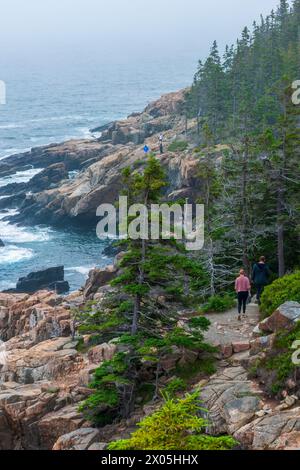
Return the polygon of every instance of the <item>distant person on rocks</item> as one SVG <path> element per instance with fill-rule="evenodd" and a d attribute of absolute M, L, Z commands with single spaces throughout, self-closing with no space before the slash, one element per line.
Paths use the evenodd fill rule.
<path fill-rule="evenodd" d="M 270 275 L 270 270 L 267 264 L 266 263 L 266 258 L 263 256 L 261 256 L 259 262 L 254 264 L 252 274 L 252 280 L 257 290 L 257 301 L 260 306 L 261 303 L 261 296 L 264 290 L 264 287 L 268 284 Z"/>
<path fill-rule="evenodd" d="M 164 153 L 163 144 L 163 135 L 161 134 L 159 138 L 159 142 L 160 154 L 163 154 Z"/>
<path fill-rule="evenodd" d="M 241 269 L 238 277 L 235 282 L 235 289 L 237 293 L 238 299 L 238 318 L 239 322 L 241 319 L 241 315 L 242 309 L 243 307 L 243 314 L 245 314 L 246 313 L 247 301 L 250 294 L 251 286 L 249 278 L 246 275 L 244 269 Z"/>

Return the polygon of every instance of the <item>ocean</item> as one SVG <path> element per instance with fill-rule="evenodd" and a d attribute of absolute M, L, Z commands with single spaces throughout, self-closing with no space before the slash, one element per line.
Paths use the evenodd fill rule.
<path fill-rule="evenodd" d="M 12 62 L 0 63 L 0 79 L 6 82 L 7 104 L 0 106 L 0 159 L 22 152 L 34 147 L 67 140 L 71 138 L 91 138 L 90 129 L 126 117 L 133 112 L 142 110 L 148 103 L 164 94 L 187 86 L 191 83 L 196 64 L 193 57 L 179 56 L 169 57 L 127 57 L 118 61 L 99 56 L 91 58 L 79 57 L 77 61 L 35 64 L 31 66 L 21 61 L 17 64 Z M 3 219 L 9 214 L 4 211 L 0 213 L 0 237 L 6 245 L 0 249 L 0 290 L 14 287 L 19 277 L 26 275 L 30 272 L 52 266 L 65 265 L 65 278 L 69 281 L 72 291 L 82 286 L 91 267 L 107 265 L 111 260 L 103 255 L 103 249 L 108 243 L 98 240 L 93 230 L 82 227 L 77 230 L 68 228 L 57 230 L 46 226 L 22 227 L 10 224 Z M 14 175 L 0 179 L 0 187 L 12 182 L 26 182 L 37 173 L 39 169 L 20 171 Z"/>

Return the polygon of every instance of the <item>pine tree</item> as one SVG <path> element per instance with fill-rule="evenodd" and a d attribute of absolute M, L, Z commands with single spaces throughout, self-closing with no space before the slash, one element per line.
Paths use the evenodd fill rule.
<path fill-rule="evenodd" d="M 126 251 L 120 263 L 121 274 L 110 283 L 115 290 L 102 302 L 100 311 L 84 312 L 81 328 L 87 333 L 90 327 L 99 334 L 98 341 L 108 340 L 113 321 L 114 339 L 117 331 L 119 335 L 117 342 L 119 351 L 112 360 L 104 363 L 96 371 L 91 386 L 95 392 L 81 405 L 81 410 L 93 421 L 103 424 L 103 413 L 109 421 L 123 416 L 127 417 L 133 409 L 139 388 L 143 385 L 144 375 L 148 375 L 148 381 L 152 387 L 152 397 L 157 398 L 159 390 L 161 377 L 175 372 L 170 366 L 167 371 L 162 369 L 163 360 L 174 353 L 174 348 L 180 352 L 180 357 L 184 359 L 186 350 L 215 351 L 204 342 L 203 333 L 209 326 L 209 322 L 205 317 L 193 318 L 186 327 L 179 326 L 179 310 L 198 296 L 202 288 L 207 282 L 207 277 L 201 265 L 190 257 L 183 246 L 174 239 L 166 240 L 145 240 L 142 232 L 140 237 L 135 240 L 129 238 L 123 241 Z M 158 160 L 151 156 L 143 169 L 137 170 L 129 168 L 124 171 L 125 192 L 129 199 L 129 203 L 142 204 L 148 208 L 152 204 L 160 202 L 166 182 L 163 170 Z M 151 221 L 147 217 L 146 228 Z"/>
<path fill-rule="evenodd" d="M 300 133 L 299 120 L 300 112 L 299 107 L 293 105 L 291 100 L 292 92 L 291 87 L 285 87 L 284 91 L 281 95 L 282 113 L 279 121 L 275 128 L 267 131 L 264 135 L 262 140 L 263 144 L 263 149 L 266 153 L 265 164 L 265 176 L 268 187 L 272 191 L 268 198 L 271 199 L 272 209 L 266 207 L 270 213 L 277 241 L 277 251 L 278 273 L 280 277 L 285 274 L 287 266 L 288 248 L 289 244 L 285 243 L 285 240 L 290 237 L 296 241 L 297 237 L 296 231 L 299 225 L 300 217 L 297 200 L 299 200 L 299 184 L 300 178 L 299 155 Z M 299 254 L 294 252 L 294 263 L 299 255 Z"/>

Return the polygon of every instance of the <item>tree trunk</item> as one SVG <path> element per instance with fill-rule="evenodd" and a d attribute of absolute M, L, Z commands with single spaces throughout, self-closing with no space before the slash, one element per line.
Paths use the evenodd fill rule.
<path fill-rule="evenodd" d="M 247 233 L 249 229 L 248 214 L 247 194 L 248 176 L 248 158 L 249 154 L 248 143 L 248 139 L 246 136 L 245 141 L 245 151 L 243 152 L 242 175 L 242 231 L 242 235 L 243 265 L 249 276 L 250 272 L 249 251 L 247 236 Z"/>
<path fill-rule="evenodd" d="M 136 294 L 134 302 L 134 307 L 131 332 L 132 335 L 136 335 L 136 334 L 138 330 L 138 321 L 141 303 L 141 296 L 140 294 Z M 142 249 L 141 260 L 140 271 L 138 281 L 139 286 L 143 286 L 142 285 L 144 281 L 144 265 L 146 253 L 146 241 L 142 239 Z"/>
<path fill-rule="evenodd" d="M 283 200 L 282 189 L 281 187 L 278 188 L 277 199 L 277 247 L 278 267 L 278 271 L 279 277 L 283 277 L 285 273 L 285 266 L 284 243 L 284 225 L 281 219 L 282 219 Z"/>

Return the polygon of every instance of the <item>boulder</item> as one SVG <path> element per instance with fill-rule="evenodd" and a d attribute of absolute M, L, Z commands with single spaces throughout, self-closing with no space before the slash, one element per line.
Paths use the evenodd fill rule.
<path fill-rule="evenodd" d="M 224 344 L 226 345 L 221 345 L 220 348 L 222 356 L 222 358 L 226 359 L 230 358 L 233 354 L 233 349 L 232 344 Z"/>
<path fill-rule="evenodd" d="M 250 355 L 253 356 L 259 354 L 259 353 L 264 351 L 269 350 L 273 347 L 276 336 L 275 334 L 271 334 L 271 335 L 255 338 L 257 339 L 250 341 Z"/>
<path fill-rule="evenodd" d="M 232 343 L 232 345 L 234 353 L 238 353 L 242 352 L 247 351 L 251 348 L 250 347 L 249 341 L 239 341 L 241 342 L 236 342 Z"/>
<path fill-rule="evenodd" d="M 44 270 L 31 273 L 28 276 L 20 278 L 17 283 L 16 292 L 33 293 L 41 289 L 45 289 L 54 290 L 58 293 L 63 293 L 69 291 L 69 285 L 67 281 L 64 281 L 64 268 L 65 267 L 61 266 L 49 268 Z"/>
<path fill-rule="evenodd" d="M 83 363 L 83 359 L 79 357 L 76 349 L 64 349 L 64 346 L 70 342 L 70 338 L 58 338 L 51 340 L 43 341 L 35 345 L 33 342 L 24 349 L 25 344 L 23 342 L 23 348 L 17 346 L 15 338 L 6 342 L 6 352 L 7 354 L 5 364 L 0 371 L 0 381 L 4 382 L 13 380 L 21 384 L 32 384 L 44 380 L 50 380 L 59 379 L 71 372 L 80 368 Z"/>
<path fill-rule="evenodd" d="M 287 432 L 282 434 L 274 443 L 276 449 L 281 450 L 289 451 L 294 450 L 299 450 L 300 448 L 300 432 L 298 431 L 293 431 L 291 432 Z"/>
<path fill-rule="evenodd" d="M 40 420 L 37 424 L 37 428 L 38 434 L 40 438 L 40 449 L 52 449 L 55 444 L 60 436 L 71 433 L 74 431 L 78 432 L 78 428 L 81 428 L 84 424 L 85 421 L 81 413 L 78 412 L 78 405 L 71 405 L 66 407 L 65 407 L 58 411 L 49 413 Z"/>
<path fill-rule="evenodd" d="M 85 299 L 89 299 L 93 297 L 94 294 L 96 294 L 100 287 L 104 286 L 110 282 L 110 281 L 116 277 L 117 273 L 117 267 L 113 266 L 108 266 L 104 269 L 94 269 L 90 271 L 88 279 L 85 284 L 83 294 Z"/>
<path fill-rule="evenodd" d="M 112 359 L 117 349 L 116 345 L 112 344 L 108 344 L 104 343 L 104 344 L 96 346 L 90 349 L 88 353 L 88 356 L 90 363 L 95 364 L 99 364 L 104 361 L 108 361 Z"/>
<path fill-rule="evenodd" d="M 269 333 L 275 333 L 281 330 L 292 329 L 295 325 L 296 322 L 300 320 L 300 304 L 297 302 L 288 301 L 290 302 L 286 302 L 279 307 L 277 309 L 271 316 L 267 318 L 258 325 L 261 331 Z"/>
<path fill-rule="evenodd" d="M 82 428 L 69 433 L 64 435 L 59 438 L 54 445 L 52 450 L 56 451 L 75 450 L 87 450 L 95 443 L 96 443 L 100 436 L 99 430 L 92 428 Z"/>
<path fill-rule="evenodd" d="M 102 451 L 107 449 L 108 443 L 102 442 L 97 442 L 93 444 L 87 449 L 90 451 Z"/>

